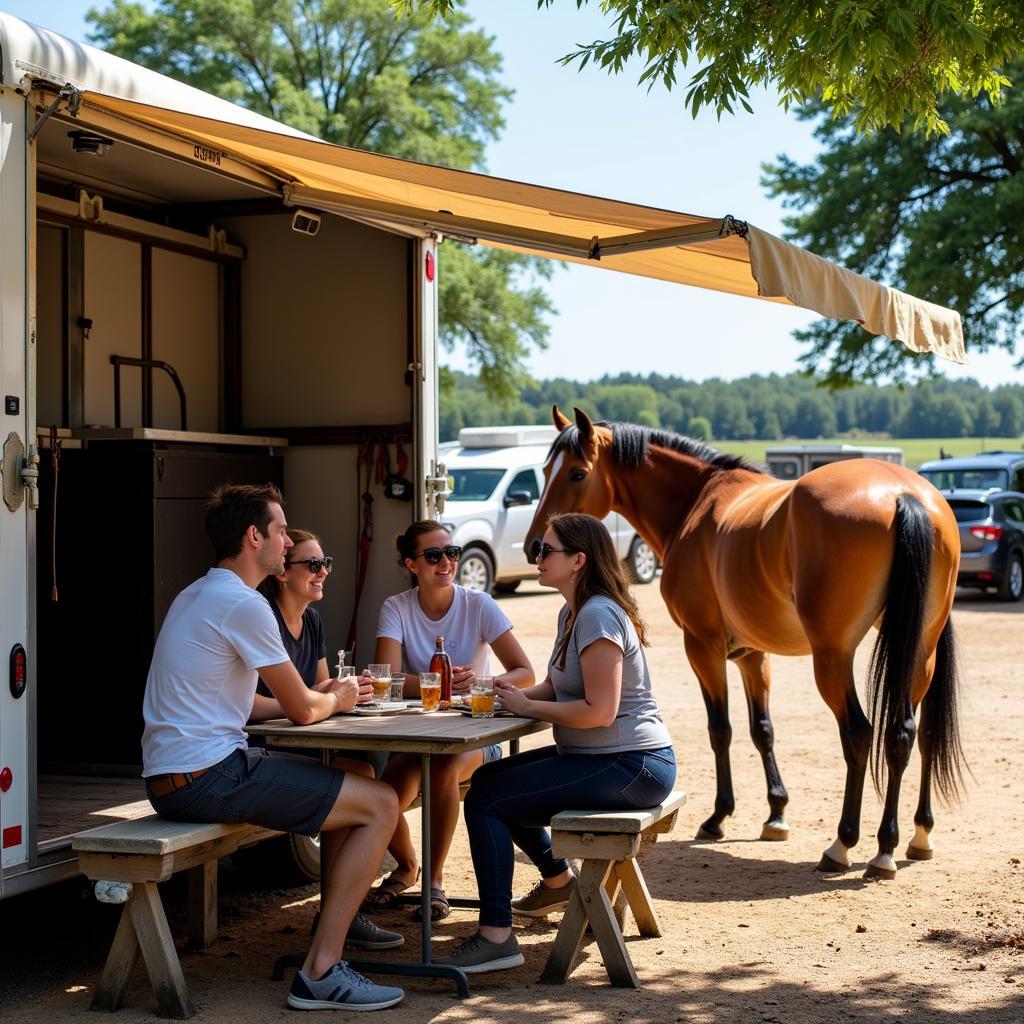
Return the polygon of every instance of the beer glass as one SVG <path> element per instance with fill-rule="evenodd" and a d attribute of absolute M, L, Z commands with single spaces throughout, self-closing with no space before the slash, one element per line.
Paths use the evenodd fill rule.
<path fill-rule="evenodd" d="M 391 686 L 391 664 L 372 664 L 367 667 L 372 681 L 372 702 L 374 706 L 383 706 L 389 702 Z"/>
<path fill-rule="evenodd" d="M 475 676 L 470 683 L 470 699 L 473 718 L 489 718 L 494 716 L 494 683 L 493 676 Z"/>
<path fill-rule="evenodd" d="M 430 713 L 436 711 L 440 700 L 441 684 L 440 673 L 434 672 L 420 673 L 420 690 L 424 713 Z"/>

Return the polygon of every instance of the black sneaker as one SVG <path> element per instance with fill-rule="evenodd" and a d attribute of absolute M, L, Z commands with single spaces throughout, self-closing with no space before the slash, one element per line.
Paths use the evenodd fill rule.
<path fill-rule="evenodd" d="M 368 1011 L 386 1008 L 397 1004 L 405 995 L 401 988 L 376 985 L 354 970 L 343 960 L 337 963 L 319 980 L 310 980 L 301 970 L 296 973 L 287 1000 L 289 1007 L 302 1010 L 337 1010 Z"/>
<path fill-rule="evenodd" d="M 478 933 L 462 943 L 450 956 L 434 960 L 438 964 L 459 967 L 467 974 L 480 973 L 509 969 L 522 965 L 525 961 L 514 934 L 510 934 L 504 942 L 493 943 Z"/>
<path fill-rule="evenodd" d="M 362 912 L 356 914 L 349 928 L 346 938 L 345 946 L 358 949 L 373 950 L 385 950 L 399 947 L 403 945 L 405 941 L 404 936 L 399 933 L 383 929 L 368 919 Z"/>

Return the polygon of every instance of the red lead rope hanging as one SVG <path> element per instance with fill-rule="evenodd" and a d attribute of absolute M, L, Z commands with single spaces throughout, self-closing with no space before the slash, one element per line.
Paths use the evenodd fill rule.
<path fill-rule="evenodd" d="M 346 647 L 353 650 L 356 645 L 359 606 L 366 579 L 373 536 L 373 520 L 372 511 L 373 497 L 370 490 L 374 466 L 374 442 L 369 439 L 360 445 L 357 458 L 356 475 L 356 491 L 362 503 L 360 522 L 360 531 L 357 543 L 357 564 L 355 578 L 355 594 Z"/>

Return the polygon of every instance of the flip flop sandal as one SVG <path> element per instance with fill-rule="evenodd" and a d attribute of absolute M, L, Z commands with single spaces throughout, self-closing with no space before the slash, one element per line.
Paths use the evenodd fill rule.
<path fill-rule="evenodd" d="M 430 891 L 431 921 L 437 921 L 446 918 L 450 915 L 451 909 L 444 890 L 442 888 L 431 886 Z M 422 909 L 419 905 L 414 912 L 414 918 L 418 920 L 422 918 Z"/>
<path fill-rule="evenodd" d="M 361 909 L 365 912 L 370 911 L 394 909 L 399 903 L 399 897 L 419 880 L 421 869 L 417 869 L 415 878 L 409 883 L 405 883 L 396 878 L 393 873 L 381 881 L 376 887 L 372 888 L 364 899 Z"/>

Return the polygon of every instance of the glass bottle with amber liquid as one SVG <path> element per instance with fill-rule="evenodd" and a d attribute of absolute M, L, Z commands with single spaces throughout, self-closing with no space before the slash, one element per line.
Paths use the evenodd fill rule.
<path fill-rule="evenodd" d="M 440 704 L 450 704 L 452 700 L 452 667 L 450 659 L 445 649 L 443 636 L 436 636 L 436 648 L 429 664 L 429 672 L 440 674 Z"/>

